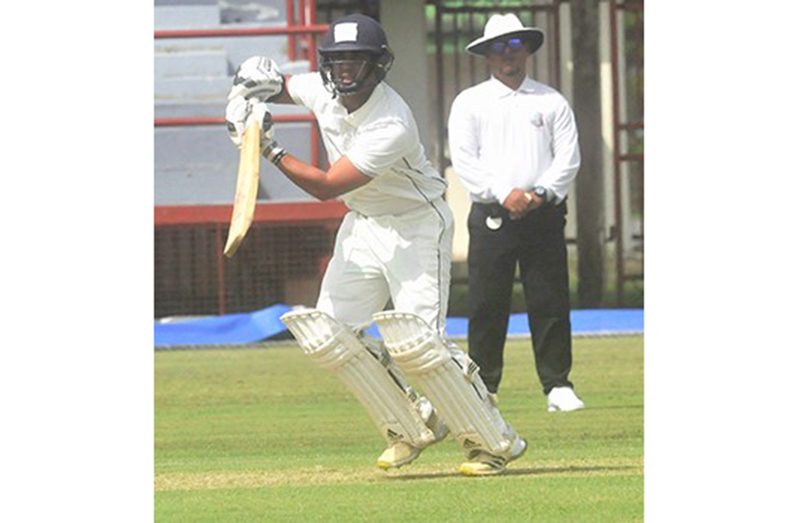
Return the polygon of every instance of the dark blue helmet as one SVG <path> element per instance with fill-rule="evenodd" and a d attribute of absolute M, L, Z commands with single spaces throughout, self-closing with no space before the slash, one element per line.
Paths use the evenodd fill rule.
<path fill-rule="evenodd" d="M 393 62 L 394 57 L 388 45 L 384 30 L 377 21 L 363 14 L 350 14 L 334 21 L 318 46 L 319 60 L 319 69 L 326 87 L 335 94 L 345 96 L 360 92 L 368 88 L 368 76 L 374 71 L 375 85 L 384 79 Z M 333 66 L 355 63 L 350 53 L 363 53 L 366 60 L 360 60 L 359 69 L 354 78 L 343 79 L 333 71 Z"/>

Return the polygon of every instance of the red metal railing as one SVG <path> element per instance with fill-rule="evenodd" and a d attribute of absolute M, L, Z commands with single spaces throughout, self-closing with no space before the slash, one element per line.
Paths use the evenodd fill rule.
<path fill-rule="evenodd" d="M 288 35 L 295 36 L 299 34 L 321 34 L 326 32 L 329 26 L 325 24 L 319 25 L 309 25 L 299 24 L 297 25 L 289 25 L 285 27 L 259 27 L 237 28 L 201 29 L 155 30 L 154 35 L 155 39 L 182 38 L 226 37 L 238 36 L 269 36 Z M 290 52 L 288 57 L 291 58 Z"/>
<path fill-rule="evenodd" d="M 266 205 L 256 206 L 253 221 L 285 225 L 318 224 L 326 223 L 332 220 L 340 220 L 348 210 L 339 200 L 322 202 L 273 202 Z M 219 224 L 227 226 L 230 221 L 232 213 L 232 205 L 161 205 L 155 207 L 155 223 L 162 226 L 181 225 Z"/>
<path fill-rule="evenodd" d="M 155 127 L 174 127 L 187 126 L 210 125 L 224 124 L 226 120 L 222 117 L 181 117 L 175 118 L 164 117 L 160 118 L 155 118 L 154 123 Z M 274 115 L 272 119 L 276 122 L 310 122 L 316 125 L 315 117 L 311 114 L 290 114 L 286 115 Z M 318 165 L 318 158 L 317 161 L 314 165 Z M 318 150 L 315 155 L 318 156 Z"/>

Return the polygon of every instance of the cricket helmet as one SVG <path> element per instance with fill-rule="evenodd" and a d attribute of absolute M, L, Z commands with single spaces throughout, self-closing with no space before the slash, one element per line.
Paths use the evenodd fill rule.
<path fill-rule="evenodd" d="M 361 92 L 369 87 L 368 77 L 374 73 L 375 85 L 384 79 L 394 60 L 393 54 L 388 46 L 387 38 L 383 29 L 377 21 L 363 14 L 351 14 L 338 19 L 332 23 L 329 30 L 323 38 L 318 48 L 319 60 L 319 69 L 326 87 L 335 95 L 347 96 Z M 342 62 L 341 54 L 352 52 L 365 53 L 368 58 L 361 66 L 354 80 L 343 82 L 333 71 L 333 66 Z"/>

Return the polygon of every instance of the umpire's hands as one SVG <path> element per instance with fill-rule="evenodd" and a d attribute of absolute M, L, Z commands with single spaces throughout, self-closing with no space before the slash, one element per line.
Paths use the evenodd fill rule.
<path fill-rule="evenodd" d="M 520 219 L 530 212 L 541 207 L 546 202 L 533 192 L 526 192 L 520 189 L 514 188 L 502 204 L 509 212 L 511 219 Z"/>
<path fill-rule="evenodd" d="M 508 210 L 511 219 L 518 219 L 526 215 L 530 208 L 531 199 L 529 194 L 518 188 L 514 188 L 509 194 L 502 204 L 504 208 Z"/>
<path fill-rule="evenodd" d="M 262 56 L 253 56 L 244 61 L 236 71 L 233 81 L 233 85 L 228 96 L 228 100 L 241 96 L 248 100 L 253 98 L 262 101 L 266 101 L 282 92 L 284 83 L 284 79 L 280 69 L 272 59 Z"/>

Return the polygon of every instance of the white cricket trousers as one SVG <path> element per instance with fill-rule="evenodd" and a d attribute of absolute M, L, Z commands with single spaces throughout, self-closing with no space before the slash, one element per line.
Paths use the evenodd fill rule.
<path fill-rule="evenodd" d="M 366 216 L 351 210 L 345 217 L 337 234 L 333 255 L 323 278 L 317 308 L 355 329 L 362 328 L 371 323 L 373 313 L 383 311 L 390 297 L 395 310 L 417 314 L 444 336 L 449 293 L 453 229 L 452 212 L 444 200 L 440 198 L 400 215 Z"/>

